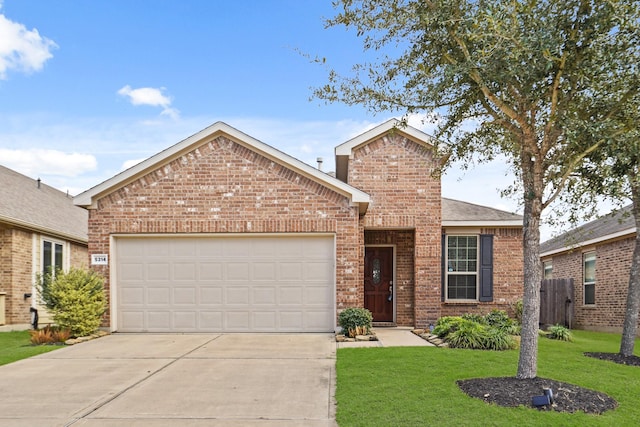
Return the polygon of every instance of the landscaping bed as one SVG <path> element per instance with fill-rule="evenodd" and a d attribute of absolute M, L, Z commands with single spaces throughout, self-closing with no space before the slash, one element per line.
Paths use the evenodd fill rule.
<path fill-rule="evenodd" d="M 514 377 L 496 377 L 492 378 L 482 378 L 457 381 L 458 387 L 468 395 L 496 405 L 507 407 L 532 406 L 533 396 L 543 395 L 545 389 L 551 389 L 554 395 L 553 404 L 537 406 L 538 410 L 565 412 L 571 413 L 581 411 L 590 414 L 601 414 L 618 406 L 617 402 L 606 394 L 571 384 L 543 378 L 525 379 L 518 379 Z"/>

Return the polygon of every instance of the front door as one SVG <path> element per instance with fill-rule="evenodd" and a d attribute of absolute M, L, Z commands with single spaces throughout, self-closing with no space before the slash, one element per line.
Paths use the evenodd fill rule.
<path fill-rule="evenodd" d="M 373 314 L 373 321 L 378 322 L 393 322 L 393 247 L 365 247 L 365 253 L 364 295 L 365 300 L 364 305 Z"/>

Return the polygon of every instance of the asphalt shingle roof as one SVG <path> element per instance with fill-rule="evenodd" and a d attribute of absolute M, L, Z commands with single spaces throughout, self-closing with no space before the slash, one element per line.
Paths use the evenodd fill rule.
<path fill-rule="evenodd" d="M 635 224 L 631 209 L 631 205 L 614 211 L 597 219 L 587 223 L 555 237 L 542 243 L 540 249 L 541 253 L 556 251 L 566 248 L 580 246 L 585 242 L 592 240 L 605 239 L 610 236 L 627 231 L 632 234 Z"/>
<path fill-rule="evenodd" d="M 61 237 L 86 243 L 88 239 L 88 211 L 73 204 L 73 197 L 43 183 L 38 186 L 38 181 L 0 165 L 0 222 L 7 222 L 54 235 L 54 237 Z"/>
<path fill-rule="evenodd" d="M 523 217 L 520 215 L 488 207 L 452 199 L 442 198 L 442 221 L 473 221 L 475 222 L 488 221 L 492 222 L 497 221 L 518 221 L 522 222 Z"/>

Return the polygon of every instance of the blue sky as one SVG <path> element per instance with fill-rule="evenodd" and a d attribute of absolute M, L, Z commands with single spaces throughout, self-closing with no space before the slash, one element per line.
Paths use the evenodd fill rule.
<path fill-rule="evenodd" d="M 359 39 L 342 28 L 324 29 L 324 19 L 335 14 L 330 0 L 246 0 L 230 1 L 207 0 L 171 1 L 129 0 L 0 0 L 0 164 L 75 195 L 113 176 L 120 171 L 176 143 L 215 122 L 222 121 L 313 166 L 317 157 L 325 158 L 324 170 L 333 170 L 333 147 L 394 116 L 374 115 L 361 108 L 310 100 L 312 88 L 326 83 L 326 70 L 304 57 L 300 52 L 326 58 L 328 64 L 339 70 L 347 70 L 364 55 Z M 520 211 L 515 200 L 501 199 L 498 190 L 513 182 L 504 164 L 497 162 L 462 173 L 456 165 L 443 177 L 443 196 L 512 211 Z M 429 133 L 430 129 L 417 118 L 411 123 Z"/>

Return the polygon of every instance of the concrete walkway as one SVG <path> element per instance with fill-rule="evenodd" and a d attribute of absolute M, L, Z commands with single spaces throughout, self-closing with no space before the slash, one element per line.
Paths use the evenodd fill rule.
<path fill-rule="evenodd" d="M 331 334 L 114 334 L 96 340 L 65 348 L 0 367 L 0 426 L 24 427 L 29 426 L 183 426 L 289 426 L 336 427 L 334 402 L 336 342 Z"/>
<path fill-rule="evenodd" d="M 338 348 L 388 347 L 415 346 L 432 346 L 434 345 L 416 335 L 412 332 L 413 328 L 403 327 L 384 327 L 382 328 L 373 328 L 373 331 L 378 339 L 378 341 L 356 342 L 344 342 L 338 343 Z"/>

